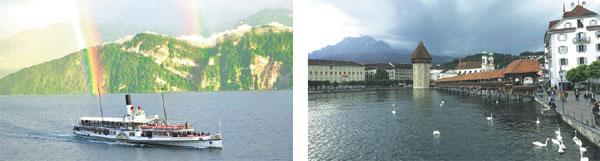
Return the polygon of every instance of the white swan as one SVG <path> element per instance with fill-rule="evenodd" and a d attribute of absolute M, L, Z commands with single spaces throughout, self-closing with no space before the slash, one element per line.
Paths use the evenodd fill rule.
<path fill-rule="evenodd" d="M 490 117 L 486 117 L 487 120 L 493 120 L 493 115 L 494 114 L 490 113 Z"/>
<path fill-rule="evenodd" d="M 434 131 L 433 130 L 433 135 L 440 135 L 440 131 L 438 130 Z"/>
<path fill-rule="evenodd" d="M 442 100 L 441 103 L 442 104 L 446 103 Z"/>
<path fill-rule="evenodd" d="M 533 142 L 531 143 L 537 146 L 543 146 L 543 147 L 547 146 L 548 140 L 550 140 L 550 138 L 546 138 L 545 143 L 538 142 L 536 141 L 537 142 Z"/>
<path fill-rule="evenodd" d="M 583 156 L 583 151 L 580 150 L 580 160 L 583 161 L 589 161 L 589 158 L 587 156 Z"/>
<path fill-rule="evenodd" d="M 396 114 L 396 110 L 394 110 L 396 109 L 392 110 L 392 114 Z"/>
<path fill-rule="evenodd" d="M 585 147 L 580 147 L 580 151 L 583 152 L 587 152 L 587 148 Z"/>
<path fill-rule="evenodd" d="M 573 138 L 573 140 L 575 143 L 576 144 L 581 147 L 582 145 L 582 144 L 581 140 L 577 138 L 577 132 L 578 131 L 574 130 L 575 134 Z"/>
<path fill-rule="evenodd" d="M 558 148 L 558 153 L 562 154 L 563 152 L 564 154 L 564 149 L 560 148 Z"/>
<path fill-rule="evenodd" d="M 536 117 L 536 124 L 540 124 L 542 122 L 539 121 L 539 117 Z"/>
<path fill-rule="evenodd" d="M 558 145 L 560 145 L 560 140 L 552 138 L 551 140 L 553 144 Z"/>
<path fill-rule="evenodd" d="M 566 147 L 561 139 L 560 142 L 559 149 L 564 149 L 562 150 L 566 149 Z"/>
<path fill-rule="evenodd" d="M 563 139 L 561 135 L 559 135 L 558 134 L 557 139 L 562 141 L 562 139 Z"/>
<path fill-rule="evenodd" d="M 556 134 L 560 136 L 561 134 L 560 129 L 559 127 L 557 131 L 555 131 Z"/>

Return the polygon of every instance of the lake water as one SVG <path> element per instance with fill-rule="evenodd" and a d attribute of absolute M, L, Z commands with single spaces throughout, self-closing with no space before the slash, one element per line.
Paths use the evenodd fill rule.
<path fill-rule="evenodd" d="M 100 141 L 84 139 L 71 133 L 71 116 L 75 122 L 81 116 L 100 116 L 97 95 L 53 95 L 19 96 L 0 96 L 0 160 L 292 160 L 292 90 L 284 91 L 236 91 L 214 92 L 165 93 L 165 100 L 169 122 L 180 121 L 187 121 L 195 125 L 195 129 L 213 133 L 218 133 L 218 119 L 222 121 L 223 149 L 203 149 L 150 146 L 104 141 Z M 163 108 L 160 94 L 148 93 L 141 94 L 135 93 L 131 95 L 133 106 L 140 106 L 149 115 L 158 115 L 163 120 Z M 104 94 L 102 98 L 104 116 L 111 117 L 122 117 L 125 112 L 125 99 L 124 94 Z"/>
<path fill-rule="evenodd" d="M 496 104 L 495 100 L 479 97 L 456 94 L 435 90 L 422 90 L 402 89 L 398 90 L 353 92 L 340 93 L 312 94 L 308 95 L 309 155 L 309 160 L 579 160 L 580 155 L 578 146 L 572 141 L 574 134 L 573 130 L 566 123 L 562 123 L 558 117 L 545 117 L 539 114 L 539 106 L 533 101 L 526 100 L 519 103 L 502 101 Z M 547 147 L 537 147 L 532 144 L 533 141 L 544 141 L 546 137 L 556 138 L 555 131 L 560 127 L 562 134 L 563 140 L 567 148 L 563 154 L 557 153 L 558 147 L 549 142 Z M 587 156 L 592 160 L 600 159 L 599 150 L 584 139 L 584 146 L 589 146 Z M 495 114 L 493 121 L 489 121 L 485 118 L 491 113 Z M 436 136 L 432 135 L 433 130 L 439 130 L 442 135 Z M 536 125 L 536 116 L 540 119 L 541 123 Z M 440 106 L 442 99 L 446 104 Z M 395 108 L 396 114 L 391 113 Z"/>

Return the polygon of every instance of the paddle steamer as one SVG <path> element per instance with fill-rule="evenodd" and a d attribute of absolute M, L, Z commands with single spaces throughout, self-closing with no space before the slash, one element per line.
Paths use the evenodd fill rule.
<path fill-rule="evenodd" d="M 74 125 L 73 129 L 73 133 L 80 136 L 118 141 L 122 141 L 130 143 L 158 145 L 203 148 L 213 148 L 222 149 L 222 137 L 220 133 L 220 120 L 219 123 L 219 133 L 212 135 L 209 133 L 200 132 L 194 130 L 193 126 L 187 123 L 183 124 L 168 124 L 165 113 L 165 120 L 160 121 L 158 115 L 150 117 L 146 116 L 145 111 L 141 109 L 139 105 L 136 109 L 131 103 L 131 98 L 129 94 L 125 94 L 126 104 L 126 109 L 127 113 L 122 118 L 116 117 L 81 117 L 78 122 L 78 125 Z"/>

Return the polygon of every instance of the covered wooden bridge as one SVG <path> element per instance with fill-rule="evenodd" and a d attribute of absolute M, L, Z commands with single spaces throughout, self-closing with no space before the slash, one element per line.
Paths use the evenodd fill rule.
<path fill-rule="evenodd" d="M 536 60 L 530 59 L 520 59 L 512 62 L 504 69 L 495 70 L 477 73 L 465 74 L 437 80 L 431 82 L 431 86 L 441 89 L 467 93 L 471 94 L 488 95 L 512 96 L 533 95 L 535 94 L 536 87 L 535 82 L 537 82 L 539 75 L 539 64 Z M 525 82 L 526 78 L 533 81 L 529 83 Z"/>

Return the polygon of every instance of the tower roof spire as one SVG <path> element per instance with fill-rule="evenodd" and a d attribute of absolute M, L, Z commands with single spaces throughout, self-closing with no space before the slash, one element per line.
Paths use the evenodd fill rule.
<path fill-rule="evenodd" d="M 432 58 L 430 55 L 421 40 L 418 45 L 414 51 L 411 57 L 412 64 L 413 63 L 431 63 Z"/>

